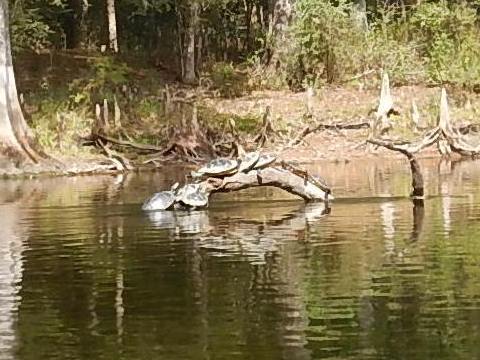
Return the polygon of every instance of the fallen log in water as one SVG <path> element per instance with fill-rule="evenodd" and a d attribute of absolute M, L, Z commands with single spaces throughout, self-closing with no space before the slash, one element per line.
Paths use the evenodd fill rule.
<path fill-rule="evenodd" d="M 262 170 L 253 170 L 246 173 L 237 173 L 231 176 L 222 179 L 218 178 L 209 178 L 202 183 L 205 190 L 208 194 L 219 192 L 231 192 L 253 187 L 268 186 L 280 188 L 290 193 L 298 196 L 302 198 L 306 201 L 322 201 L 327 202 L 333 199 L 330 189 L 322 189 L 317 185 L 305 178 L 288 170 L 274 167 L 270 167 Z"/>
<path fill-rule="evenodd" d="M 237 191 L 248 188 L 265 186 L 276 187 L 298 196 L 308 202 L 323 202 L 327 203 L 333 199 L 330 188 L 309 175 L 303 175 L 284 168 L 268 167 L 267 168 L 251 170 L 247 172 L 240 172 L 224 177 L 209 177 L 200 182 L 189 184 L 179 188 L 177 183 L 169 190 L 163 191 L 155 194 L 144 202 L 142 209 L 147 211 L 166 210 L 174 208 L 200 208 L 208 206 L 210 195 L 214 193 L 223 193 Z"/>

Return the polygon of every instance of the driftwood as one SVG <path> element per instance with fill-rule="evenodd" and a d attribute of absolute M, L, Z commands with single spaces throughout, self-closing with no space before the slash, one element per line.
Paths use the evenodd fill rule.
<path fill-rule="evenodd" d="M 232 175 L 224 177 L 209 177 L 200 182 L 193 184 L 188 184 L 184 187 L 178 189 L 178 184 L 174 185 L 171 190 L 157 193 L 147 199 L 141 209 L 149 211 L 163 210 L 175 208 L 202 208 L 208 206 L 210 195 L 217 193 L 222 193 L 231 192 L 254 187 L 276 187 L 284 190 L 303 199 L 307 202 L 322 202 L 327 203 L 333 199 L 330 188 L 325 185 L 319 186 L 319 181 L 311 177 L 306 177 L 302 174 L 298 174 L 288 169 L 276 167 L 269 167 L 262 169 L 257 169 L 251 170 L 246 173 L 242 172 L 238 172 Z M 190 191 L 190 197 L 185 194 Z"/>
<path fill-rule="evenodd" d="M 147 152 L 161 152 L 165 151 L 165 148 L 160 147 L 152 145 L 143 144 L 129 141 L 119 139 L 99 133 L 96 133 L 92 135 L 94 139 L 100 139 L 105 142 L 111 143 L 116 145 L 125 147 L 129 147 Z"/>
<path fill-rule="evenodd" d="M 268 186 L 280 188 L 290 193 L 298 196 L 302 198 L 306 201 L 322 201 L 327 202 L 333 199 L 330 189 L 323 189 L 318 186 L 307 179 L 292 172 L 288 170 L 275 167 L 271 167 L 261 170 L 253 170 L 247 173 L 237 173 L 231 176 L 222 179 L 218 178 L 209 178 L 202 182 L 202 186 L 208 194 L 220 192 L 231 192 L 253 187 Z"/>
<path fill-rule="evenodd" d="M 133 167 L 128 159 L 122 155 L 112 150 L 106 144 L 105 145 L 101 139 L 97 139 L 97 143 L 102 149 L 107 157 L 111 160 L 115 167 L 117 171 L 128 171 L 133 170 Z"/>

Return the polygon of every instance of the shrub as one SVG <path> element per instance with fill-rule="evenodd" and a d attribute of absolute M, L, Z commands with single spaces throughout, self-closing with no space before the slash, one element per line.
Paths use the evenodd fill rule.
<path fill-rule="evenodd" d="M 296 56 L 300 58 L 307 74 L 324 78 L 330 83 L 342 78 L 346 74 L 354 73 L 361 65 L 361 50 L 365 43 L 365 34 L 355 26 L 350 15 L 351 5 L 344 0 L 340 0 L 336 6 L 327 1 L 315 0 L 299 0 L 296 4 L 296 20 L 293 25 L 293 33 L 298 46 Z"/>
<path fill-rule="evenodd" d="M 432 83 L 448 83 L 470 87 L 477 87 L 480 83 L 480 63 L 479 56 L 480 52 L 479 33 L 476 21 L 477 17 L 476 9 L 466 2 L 454 3 L 450 4 L 444 0 L 436 2 L 424 2 L 417 7 L 411 18 L 413 33 L 422 45 L 422 51 L 426 59 L 428 76 Z"/>
<path fill-rule="evenodd" d="M 408 83 L 426 81 L 434 84 L 447 83 L 478 89 L 480 82 L 480 47 L 476 8 L 468 2 L 424 1 L 402 13 L 397 8 L 380 8 L 372 20 L 368 32 L 361 28 L 355 20 L 355 10 L 350 3 L 344 0 L 333 1 L 325 0 L 297 0 L 296 5 L 296 17 L 291 29 L 295 45 L 291 47 L 283 66 L 287 81 L 300 83 L 340 82 L 358 74 L 371 70 L 387 69 L 396 83 Z"/>

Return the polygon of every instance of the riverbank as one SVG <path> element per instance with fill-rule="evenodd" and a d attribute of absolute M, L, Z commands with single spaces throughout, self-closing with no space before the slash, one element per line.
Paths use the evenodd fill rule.
<path fill-rule="evenodd" d="M 101 111 L 100 118 L 104 119 L 106 98 L 107 120 L 112 126 L 107 130 L 112 138 L 157 149 L 167 149 L 175 135 L 182 144 L 192 142 L 191 135 L 199 131 L 207 135 L 207 139 L 224 145 L 235 140 L 248 150 L 256 148 L 259 144 L 254 139 L 262 130 L 267 108 L 273 132 L 264 145 L 264 151 L 275 153 L 280 159 L 297 161 L 303 163 L 322 160 L 346 162 L 361 158 L 386 158 L 399 157 L 395 152 L 365 146 L 370 129 L 364 127 L 346 130 L 335 128 L 336 125 L 369 123 L 378 105 L 379 97 L 379 74 L 372 73 L 366 77 L 353 80 L 340 86 L 324 86 L 308 96 L 306 91 L 296 92 L 285 90 L 256 90 L 247 86 L 228 98 L 219 86 L 230 86 L 226 84 L 211 84 L 207 73 L 198 87 L 187 87 L 177 82 L 171 72 L 143 63 L 130 64 L 94 54 L 60 52 L 50 56 L 30 55 L 16 59 L 19 92 L 25 117 L 42 148 L 58 161 L 49 161 L 45 164 L 18 166 L 5 161 L 0 164 L 0 175 L 6 176 L 37 175 L 42 173 L 64 175 L 98 172 L 114 172 L 119 170 L 105 150 L 94 141 L 88 141 L 99 119 L 94 105 L 99 103 Z M 397 115 L 393 116 L 389 137 L 394 140 L 412 140 L 436 125 L 439 108 L 440 88 L 421 85 L 392 87 L 392 94 Z M 448 91 L 452 122 L 457 127 L 479 124 L 480 95 L 451 87 Z M 174 151 L 168 156 L 159 156 L 151 160 L 155 151 L 146 152 L 130 151 L 129 145 L 109 144 L 110 148 L 129 161 L 135 162 L 135 169 L 161 168 L 167 164 L 201 161 Z M 320 124 L 328 125 L 327 129 L 315 130 L 292 147 L 289 142 L 300 135 L 307 126 L 314 128 Z M 435 148 L 421 152 L 420 157 L 438 156 Z M 412 101 L 417 105 L 418 117 L 412 116 Z M 194 113 L 198 122 L 198 129 L 189 122 Z M 181 134 L 184 127 L 194 128 L 192 132 Z M 231 150 L 227 147 L 219 153 L 228 154 Z M 419 131 L 415 129 L 414 120 L 418 122 Z M 197 107 L 193 113 L 192 103 Z"/>

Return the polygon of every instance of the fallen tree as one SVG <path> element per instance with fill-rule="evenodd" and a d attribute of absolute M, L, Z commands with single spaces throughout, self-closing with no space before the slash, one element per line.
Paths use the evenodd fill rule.
<path fill-rule="evenodd" d="M 247 173 L 239 173 L 223 178 L 209 178 L 203 181 L 201 185 L 205 190 L 208 195 L 219 192 L 223 193 L 237 191 L 248 188 L 264 186 L 276 187 L 284 190 L 292 194 L 300 197 L 306 201 L 322 201 L 327 202 L 333 199 L 330 189 L 322 188 L 307 178 L 286 169 L 275 167 L 271 167 L 261 170 L 252 170 Z"/>
<path fill-rule="evenodd" d="M 232 192 L 254 187 L 262 187 L 266 186 L 279 188 L 284 190 L 303 199 L 307 202 L 323 202 L 327 203 L 333 199 L 330 188 L 322 181 L 310 175 L 304 170 L 297 171 L 297 168 L 293 166 L 286 167 L 282 162 L 282 167 L 268 167 L 260 169 L 253 169 L 246 172 L 238 171 L 232 175 L 218 176 L 211 175 L 198 182 L 188 183 L 181 187 L 176 183 L 171 189 L 154 194 L 144 202 L 142 209 L 148 211 L 164 210 L 181 208 L 182 209 L 203 208 L 208 206 L 210 197 L 213 193 L 221 193 Z M 220 165 L 210 165 L 211 168 Z M 225 166 L 228 166 L 228 162 L 225 162 Z"/>

